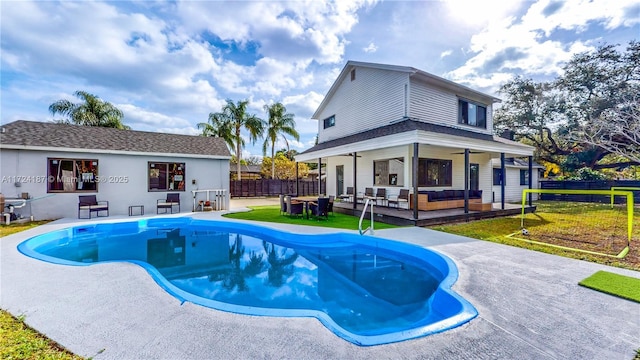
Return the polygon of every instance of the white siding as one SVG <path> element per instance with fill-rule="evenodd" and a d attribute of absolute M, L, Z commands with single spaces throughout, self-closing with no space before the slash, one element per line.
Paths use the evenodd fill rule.
<path fill-rule="evenodd" d="M 330 100 L 318 117 L 318 123 L 319 143 L 386 125 L 392 121 L 401 119 L 404 115 L 404 85 L 408 83 L 408 73 L 368 68 L 356 67 L 356 79 L 352 82 L 349 73 L 340 84 Z M 323 120 L 335 114 L 335 126 L 325 129 Z"/>
<path fill-rule="evenodd" d="M 181 212 L 192 211 L 193 198 L 190 191 L 200 189 L 229 189 L 229 160 L 218 160 L 171 157 L 124 155 L 16 150 L 4 150 L 0 153 L 1 175 L 6 179 L 16 176 L 22 177 L 47 178 L 47 158 L 92 159 L 97 159 L 99 176 L 107 181 L 99 184 L 97 192 L 87 193 L 78 192 L 72 193 L 47 193 L 47 184 L 43 181 L 27 181 L 16 187 L 13 181 L 2 181 L 0 192 L 7 198 L 19 197 L 20 193 L 27 191 L 34 200 L 30 203 L 32 213 L 36 219 L 77 218 L 78 195 L 96 194 L 98 200 L 109 200 L 109 215 L 127 215 L 129 205 L 144 205 L 146 214 L 156 214 L 156 199 L 166 198 L 166 192 L 149 192 L 147 175 L 148 161 L 167 162 L 184 162 L 186 169 L 185 177 L 186 191 L 180 192 Z M 126 177 L 127 181 L 118 183 L 109 181 L 109 177 Z M 192 184 L 192 180 L 196 180 L 196 184 Z"/>
<path fill-rule="evenodd" d="M 413 145 L 397 147 L 358 153 L 357 164 L 357 192 L 363 193 L 366 187 L 378 187 L 373 185 L 373 171 L 374 161 L 395 158 L 404 158 L 404 171 L 402 177 L 404 181 L 396 186 L 385 186 L 388 196 L 397 196 L 401 188 L 412 189 L 414 185 L 411 181 Z M 464 154 L 452 154 L 455 150 L 448 148 L 443 148 L 421 145 L 419 149 L 419 157 L 452 160 L 453 172 L 452 187 L 422 187 L 418 190 L 434 190 L 455 189 L 460 190 L 464 189 Z M 327 195 L 337 195 L 336 190 L 335 167 L 339 165 L 344 165 L 344 185 L 345 191 L 348 186 L 353 186 L 353 157 L 342 156 L 328 158 L 327 189 Z M 487 203 L 491 202 L 492 196 L 491 192 L 492 174 L 491 158 L 489 154 L 470 154 L 470 163 L 479 164 L 479 187 L 483 192 L 483 202 Z"/>
<path fill-rule="evenodd" d="M 512 203 L 521 203 L 522 199 L 522 191 L 530 187 L 527 185 L 520 185 L 520 172 L 521 168 L 513 167 L 505 167 L 506 178 L 505 187 L 505 202 Z M 495 202 L 501 202 L 501 186 L 498 185 L 492 185 Z M 539 188 L 539 173 L 537 168 L 533 168 L 533 184 L 532 188 L 537 189 Z M 537 196 L 535 193 L 533 198 L 537 200 Z M 527 170 L 526 168 L 521 170 Z M 491 183 L 493 184 L 493 179 Z"/>
<path fill-rule="evenodd" d="M 467 130 L 490 134 L 492 133 L 492 104 L 488 104 L 473 98 L 467 97 L 460 97 L 455 93 L 435 87 L 423 81 L 412 78 L 410 82 L 410 117 L 426 121 L 451 127 L 458 127 Z M 468 100 L 483 105 L 487 107 L 487 128 L 482 128 L 460 124 L 458 122 L 458 99 Z"/>

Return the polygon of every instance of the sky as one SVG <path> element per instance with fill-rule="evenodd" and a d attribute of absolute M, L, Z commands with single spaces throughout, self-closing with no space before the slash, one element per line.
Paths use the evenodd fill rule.
<path fill-rule="evenodd" d="M 640 3 L 636 0 L 539 0 L 535 1 L 473 0 L 411 1 L 348 0 L 266 1 L 8 1 L 0 1 L 0 84 L 0 123 L 5 124 L 16 120 L 51 121 L 62 117 L 48 112 L 49 104 L 62 99 L 80 102 L 72 94 L 78 90 L 87 91 L 116 106 L 124 113 L 123 123 L 136 130 L 199 135 L 198 123 L 207 122 L 210 113 L 220 112 L 226 100 L 249 100 L 249 113 L 265 119 L 264 105 L 280 102 L 294 115 L 300 140 L 288 139 L 289 148 L 300 152 L 312 147 L 318 131 L 318 120 L 311 117 L 346 62 L 351 60 L 413 67 L 498 97 L 499 86 L 518 74 L 539 81 L 554 79 L 573 54 L 588 51 L 605 44 L 619 44 L 621 51 L 632 40 L 640 40 Z M 243 157 L 262 156 L 262 140 L 254 145 L 247 139 Z M 280 138 L 275 149 L 286 148 L 286 143 Z"/>

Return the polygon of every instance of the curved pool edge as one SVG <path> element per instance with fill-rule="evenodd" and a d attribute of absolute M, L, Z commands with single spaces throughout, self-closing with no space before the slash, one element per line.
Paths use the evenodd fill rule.
<path fill-rule="evenodd" d="M 65 260 L 41 254 L 32 249 L 48 239 L 39 238 L 49 233 L 36 235 L 19 243 L 16 250 L 28 257 L 57 265 L 78 266 L 96 265 L 102 263 L 111 263 L 126 262 L 138 265 L 145 269 L 156 283 L 164 290 L 183 304 L 187 302 L 221 311 L 253 316 L 289 317 L 312 317 L 318 319 L 324 326 L 343 339 L 360 346 L 373 346 L 403 341 L 422 337 L 446 331 L 464 325 L 476 317 L 478 313 L 474 306 L 451 288 L 457 280 L 459 275 L 456 265 L 449 257 L 435 250 L 417 244 L 381 237 L 336 231 L 323 233 L 322 235 L 346 236 L 358 243 L 371 246 L 372 239 L 377 247 L 399 251 L 397 247 L 421 252 L 435 256 L 446 264 L 447 273 L 440 282 L 436 292 L 430 301 L 444 301 L 448 298 L 456 301 L 459 310 L 442 320 L 423 326 L 390 334 L 372 335 L 360 335 L 349 332 L 338 325 L 325 312 L 309 309 L 289 309 L 263 308 L 231 304 L 203 298 L 180 289 L 172 284 L 153 266 L 143 261 L 133 260 L 102 261 L 95 263 L 86 263 Z M 258 231 L 262 229 L 275 232 L 284 237 L 286 242 L 300 244 L 319 235 L 309 234 L 301 234 L 259 224 L 236 221 L 195 219 L 191 217 L 153 218 L 153 222 L 180 223 L 188 222 L 198 224 L 219 224 L 232 225 L 246 231 Z M 83 224 L 55 230 L 48 233 L 70 231 L 76 228 L 91 227 L 97 224 Z M 143 219 L 136 221 L 125 221 L 117 222 L 137 223 L 146 222 L 151 219 Z M 394 247 L 388 247 L 389 243 L 393 243 Z M 325 247 L 332 244 L 326 242 Z M 39 239 L 34 244 L 33 239 Z"/>

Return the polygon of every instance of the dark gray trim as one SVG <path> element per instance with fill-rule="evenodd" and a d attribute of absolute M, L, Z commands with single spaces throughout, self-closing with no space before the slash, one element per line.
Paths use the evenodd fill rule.
<path fill-rule="evenodd" d="M 456 136 L 467 139 L 474 139 L 493 142 L 497 144 L 503 144 L 494 140 L 492 135 L 475 132 L 471 131 L 423 122 L 415 119 L 407 118 L 403 118 L 399 121 L 374 129 L 317 144 L 313 147 L 301 153 L 304 154 L 327 149 L 359 142 L 371 139 L 397 134 L 414 131 L 422 131 L 450 135 Z"/>

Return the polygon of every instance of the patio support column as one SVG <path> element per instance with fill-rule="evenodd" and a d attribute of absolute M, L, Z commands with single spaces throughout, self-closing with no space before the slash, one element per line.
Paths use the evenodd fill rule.
<path fill-rule="evenodd" d="M 470 167 L 469 160 L 469 149 L 465 147 L 464 154 L 464 163 L 465 169 L 464 176 L 465 180 L 464 191 L 464 212 L 466 215 L 469 211 L 469 182 L 470 174 L 469 165 Z"/>
<path fill-rule="evenodd" d="M 501 192 L 501 209 L 504 210 L 505 208 L 505 179 L 506 175 L 505 166 L 505 154 L 501 152 L 500 156 L 501 164 L 501 180 L 500 184 Z"/>
<path fill-rule="evenodd" d="M 418 171 L 419 149 L 419 143 L 413 143 L 413 149 L 412 170 L 413 192 L 413 216 L 414 220 L 418 221 Z"/>
<path fill-rule="evenodd" d="M 321 158 L 318 158 L 318 196 L 321 196 L 322 192 L 322 183 L 321 179 L 322 175 L 321 168 Z"/>
<path fill-rule="evenodd" d="M 353 210 L 357 210 L 357 157 L 357 153 L 353 151 L 353 199 L 352 204 Z"/>
<path fill-rule="evenodd" d="M 532 189 L 533 177 L 532 168 L 533 158 L 534 157 L 530 156 L 528 158 L 528 173 L 529 183 L 528 185 L 529 189 Z M 532 193 L 530 193 L 529 192 L 528 197 L 529 206 L 532 206 Z"/>
<path fill-rule="evenodd" d="M 296 183 L 296 197 L 300 196 L 299 195 L 299 171 L 298 162 L 296 162 L 295 165 L 296 165 L 295 169 Z"/>

